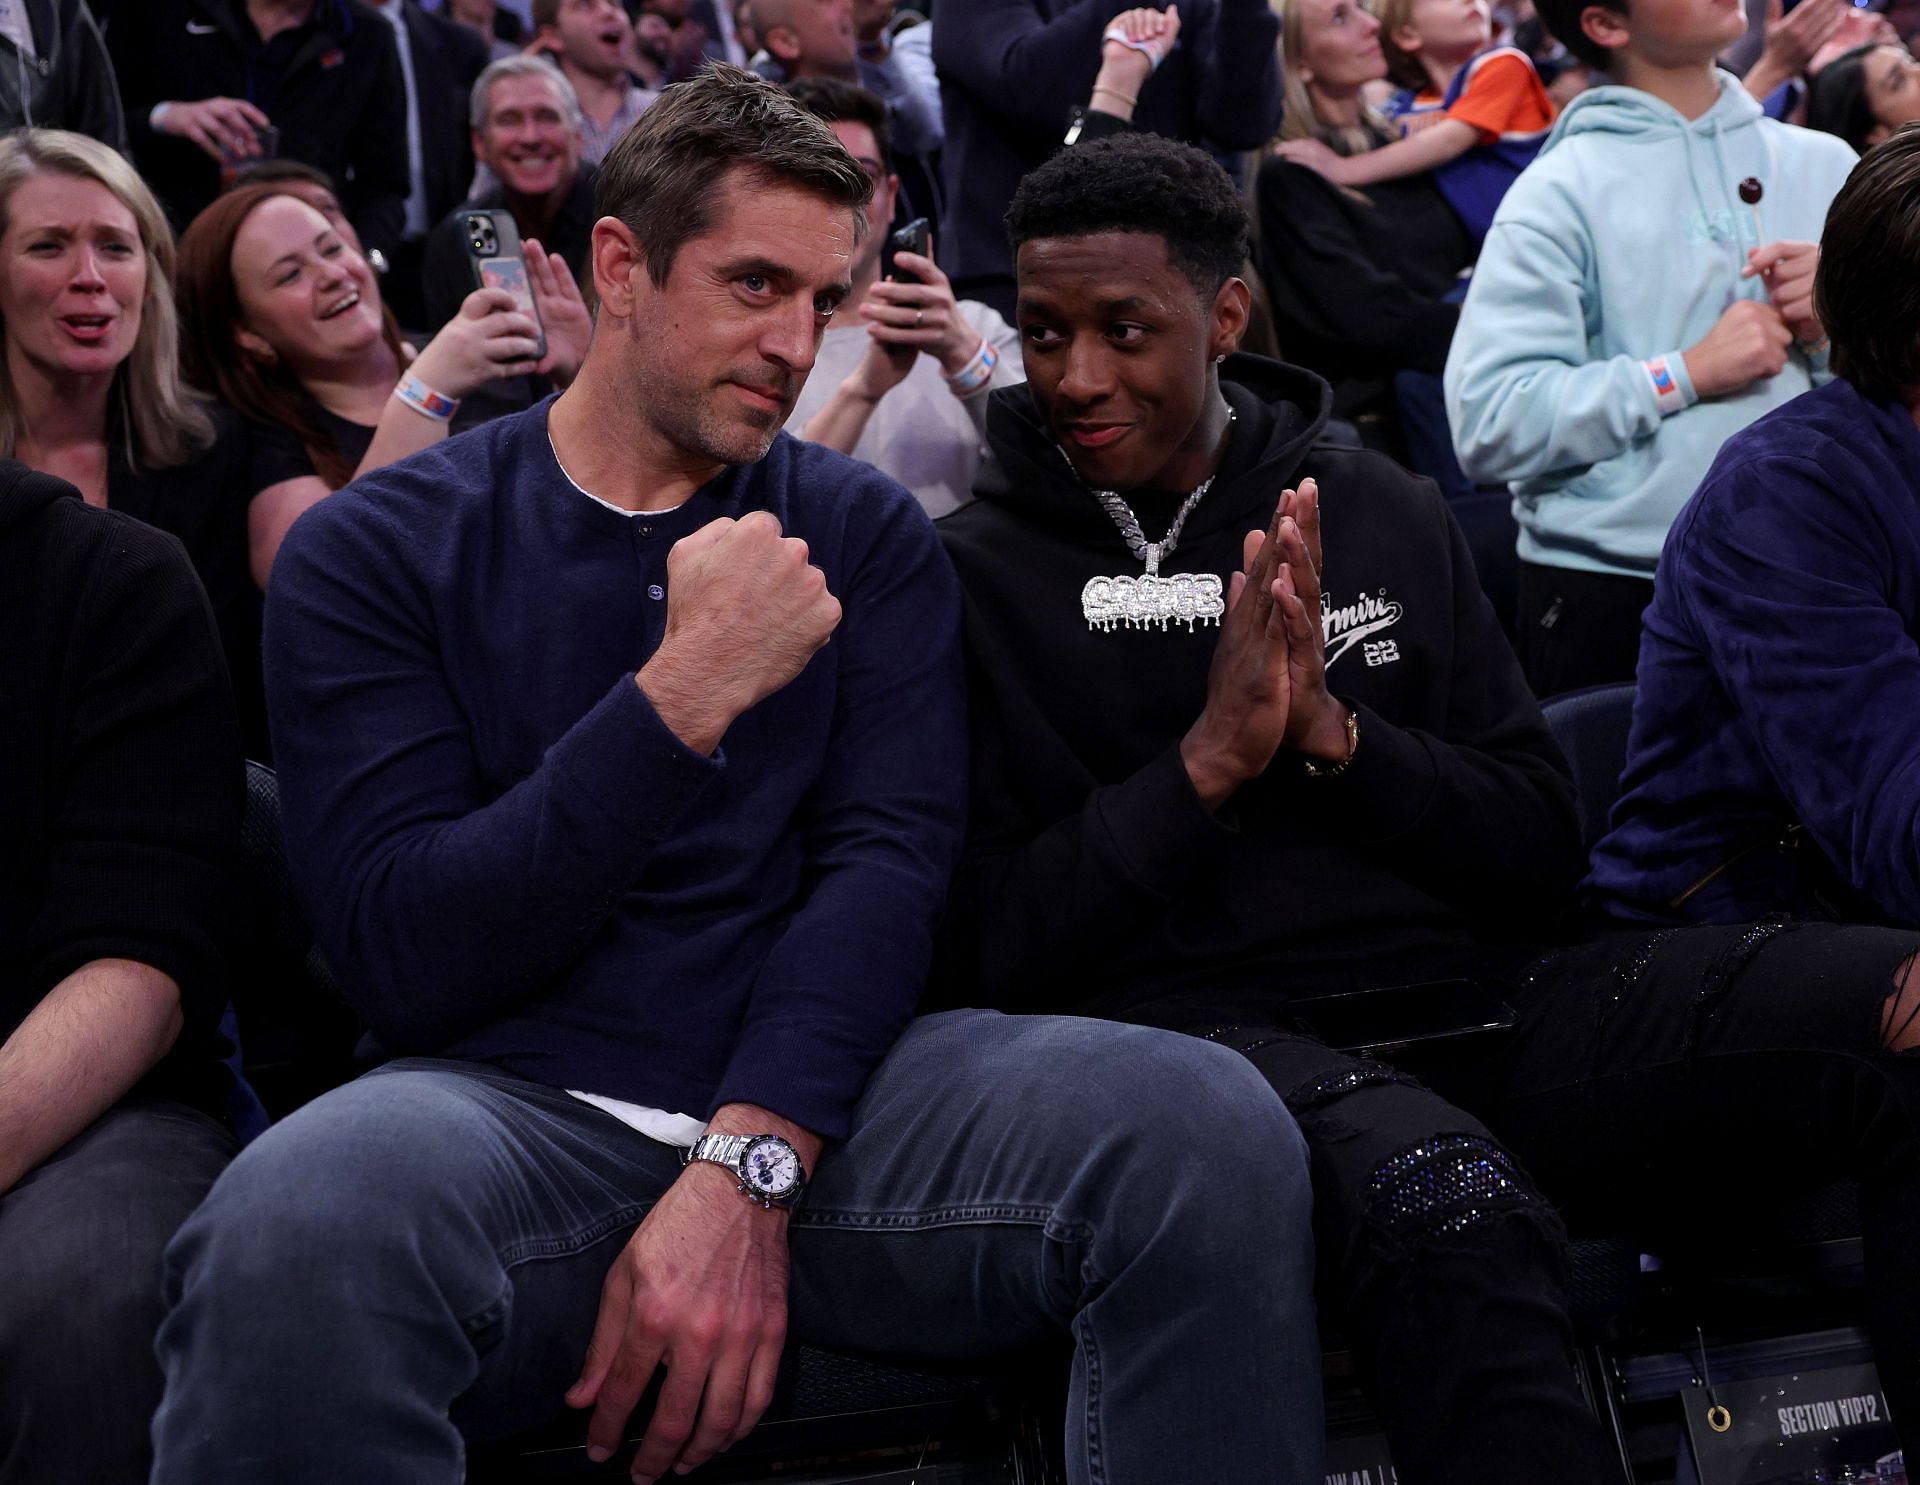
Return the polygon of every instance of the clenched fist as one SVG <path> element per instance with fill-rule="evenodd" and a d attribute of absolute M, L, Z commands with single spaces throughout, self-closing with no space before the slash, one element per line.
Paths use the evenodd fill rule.
<path fill-rule="evenodd" d="M 809 562 L 806 542 L 784 536 L 776 518 L 764 511 L 714 521 L 675 544 L 668 557 L 668 604 L 665 630 L 659 648 L 636 678 L 664 721 L 691 749 L 710 754 L 735 718 L 794 679 L 831 636 L 841 617 L 841 605 L 827 589 L 824 574 Z"/>

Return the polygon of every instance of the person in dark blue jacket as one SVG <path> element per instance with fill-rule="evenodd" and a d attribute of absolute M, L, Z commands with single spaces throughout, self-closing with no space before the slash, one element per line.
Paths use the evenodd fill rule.
<path fill-rule="evenodd" d="M 969 0 L 937 8 L 932 41 L 945 119 L 942 167 L 946 199 L 941 255 L 960 297 L 988 303 L 1012 321 L 1015 271 L 1001 220 L 1021 178 L 1057 150 L 1069 129 L 1073 108 L 1087 98 L 1101 60 L 1101 38 L 1121 5 L 1114 0 Z M 1258 149 L 1277 133 L 1283 105 L 1278 46 L 1280 20 L 1264 0 L 1188 0 L 1182 6 L 1179 45 L 1144 83 L 1131 117 L 1136 128 L 1230 151 Z"/>
<path fill-rule="evenodd" d="M 1251 1066 L 1220 1045 L 1088 1020 L 962 1012 L 913 1020 L 963 823 L 966 765 L 957 581 L 926 516 L 903 486 L 841 455 L 779 432 L 850 278 L 870 180 L 824 125 L 769 83 L 720 63 L 665 91 L 607 156 L 591 254 L 601 321 L 585 366 L 564 395 L 368 475 L 301 518 L 276 561 L 266 649 L 290 866 L 328 960 L 378 1040 L 405 1057 L 311 1103 L 252 1144 L 172 1246 L 154 1479 L 164 1485 L 275 1481 L 459 1481 L 465 1446 L 591 1408 L 589 1454 L 610 1455 L 660 1364 L 667 1373 L 630 1474 L 645 1482 L 699 1465 L 751 1429 L 770 1401 L 786 1334 L 841 1348 L 963 1357 L 1076 1337 L 1066 1456 L 1072 1482 L 1319 1482 L 1321 1442 L 1309 1184 L 1298 1128 Z"/>
<path fill-rule="evenodd" d="M 1857 166 L 1828 212 L 1814 294 L 1837 379 L 1781 406 L 1729 439 L 1667 537 L 1644 622 L 1628 757 L 1610 832 L 1596 848 L 1585 890 L 1601 923 L 1617 931 L 1543 971 L 1560 985 L 1553 1059 L 1531 1061 L 1517 1114 L 1546 1108 L 1553 1088 L 1606 1068 L 1590 1140 L 1618 1151 L 1662 1133 L 1673 1154 L 1637 1171 L 1616 1160 L 1613 1174 L 1679 1209 L 1711 1208 L 1751 1190 L 1778 1194 L 1858 1175 L 1877 1354 L 1895 1418 L 1915 1417 L 1920 1326 L 1920 1060 L 1920 1036 L 1920 582 L 1920 127 L 1910 125 Z M 1580 991 L 1579 968 L 1612 964 L 1613 978 L 1591 974 Z"/>

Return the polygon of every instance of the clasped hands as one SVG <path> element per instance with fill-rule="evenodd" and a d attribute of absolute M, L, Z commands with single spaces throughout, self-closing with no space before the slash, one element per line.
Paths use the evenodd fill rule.
<path fill-rule="evenodd" d="M 1211 663 L 1205 706 L 1179 746 L 1182 760 L 1201 802 L 1215 811 L 1243 784 L 1263 774 L 1282 747 L 1328 763 L 1347 757 L 1346 709 L 1326 689 L 1323 632 L 1320 619 L 1322 549 L 1318 483 L 1310 479 L 1283 492 L 1268 530 L 1250 532 L 1244 541 L 1242 569 L 1230 579 L 1227 611 Z"/>

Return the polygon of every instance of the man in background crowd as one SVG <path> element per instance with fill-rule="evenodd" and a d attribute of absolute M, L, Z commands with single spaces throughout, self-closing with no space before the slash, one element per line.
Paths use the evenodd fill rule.
<path fill-rule="evenodd" d="M 631 21 L 617 0 L 535 0 L 533 11 L 537 42 L 551 55 L 574 89 L 582 117 L 583 158 L 596 165 L 656 95 L 636 85 L 629 69 L 633 39 Z"/>
<path fill-rule="evenodd" d="M 561 71 L 538 57 L 515 56 L 488 65 L 473 88 L 471 102 L 471 147 L 491 184 L 440 220 L 430 235 L 425 252 L 425 327 L 433 330 L 450 321 L 473 286 L 464 220 L 470 208 L 508 210 L 523 242 L 534 238 L 547 250 L 560 253 L 577 282 L 585 266 L 594 216 L 594 167 L 583 161 L 583 117 L 571 84 Z"/>
<path fill-rule="evenodd" d="M 404 231 L 411 178 L 408 153 L 407 92 L 391 27 L 360 0 L 148 0 L 118 8 L 107 36 L 120 84 L 136 165 L 181 229 L 249 162 L 278 154 L 313 165 L 331 177 L 363 243 L 393 262 Z"/>

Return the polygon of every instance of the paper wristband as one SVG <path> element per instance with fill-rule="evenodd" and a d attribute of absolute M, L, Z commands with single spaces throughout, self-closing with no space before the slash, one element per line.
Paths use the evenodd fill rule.
<path fill-rule="evenodd" d="M 458 399 L 448 397 L 430 388 L 416 376 L 410 372 L 403 375 L 393 394 L 405 404 L 425 416 L 440 421 L 451 421 L 460 404 Z"/>
<path fill-rule="evenodd" d="M 992 344 L 983 338 L 979 349 L 967 365 L 948 379 L 949 385 L 955 395 L 964 398 L 981 390 L 988 385 L 999 363 L 999 356 Z"/>
<path fill-rule="evenodd" d="M 1129 39 L 1122 28 L 1112 27 L 1103 34 L 1102 40 L 1116 42 L 1141 53 L 1149 59 L 1152 70 L 1156 70 L 1165 59 L 1167 52 L 1162 42 L 1157 39 L 1146 41 Z"/>
<path fill-rule="evenodd" d="M 1685 409 L 1687 405 L 1686 398 L 1665 357 L 1658 357 L 1643 362 L 1643 366 L 1649 378 L 1656 396 L 1657 405 L 1662 416 L 1669 416 Z"/>

